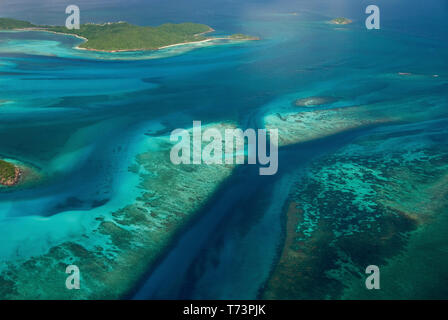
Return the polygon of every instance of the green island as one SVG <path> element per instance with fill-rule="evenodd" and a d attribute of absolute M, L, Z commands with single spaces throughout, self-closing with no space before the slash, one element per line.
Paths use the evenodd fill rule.
<path fill-rule="evenodd" d="M 226 39 L 231 40 L 258 40 L 258 38 L 241 34 L 237 34 L 225 37 L 206 37 L 205 34 L 215 31 L 210 27 L 203 24 L 192 23 L 190 22 L 177 24 L 167 23 L 156 27 L 148 26 L 138 26 L 130 24 L 126 22 L 112 22 L 101 24 L 94 24 L 92 23 L 82 24 L 79 29 L 74 29 L 70 30 L 63 26 L 55 26 L 35 25 L 28 22 L 7 18 L 0 18 L 0 30 L 42 31 L 75 36 L 84 40 L 86 40 L 76 48 L 86 50 L 111 52 L 132 51 L 155 50 L 172 46 L 184 44 Z"/>
<path fill-rule="evenodd" d="M 18 181 L 20 177 L 20 169 L 13 164 L 3 160 L 0 160 L 0 184 L 3 185 L 7 186 L 11 186 L 15 185 Z"/>
<path fill-rule="evenodd" d="M 36 27 L 36 26 L 28 22 L 24 21 L 17 20 L 9 18 L 0 18 L 0 30 L 10 30 L 23 28 L 27 28 Z"/>
<path fill-rule="evenodd" d="M 341 25 L 351 24 L 353 21 L 349 19 L 343 17 L 339 17 L 337 18 L 336 18 L 332 20 L 331 21 L 332 24 L 336 24 Z"/>
<path fill-rule="evenodd" d="M 51 248 L 38 254 L 8 261 L 0 265 L 0 299 L 81 299 L 116 299 L 124 297 L 133 290 L 150 267 L 155 266 L 158 260 L 172 243 L 179 232 L 190 221 L 217 190 L 232 174 L 237 165 L 227 164 L 190 166 L 186 164 L 176 165 L 170 160 L 169 154 L 174 144 L 168 135 L 155 135 L 151 137 L 151 144 L 136 157 L 129 170 L 139 175 L 141 194 L 136 200 L 110 214 L 102 213 L 91 217 L 88 229 L 75 236 L 69 235 L 64 242 L 52 245 Z M 61 263 L 75 264 L 86 271 L 82 277 L 82 290 L 67 290 L 65 286 L 59 284 L 65 282 L 66 274 L 61 272 Z M 236 125 L 231 122 L 217 122 L 206 125 L 210 128 L 217 130 L 224 136 L 226 129 L 235 129 Z"/>

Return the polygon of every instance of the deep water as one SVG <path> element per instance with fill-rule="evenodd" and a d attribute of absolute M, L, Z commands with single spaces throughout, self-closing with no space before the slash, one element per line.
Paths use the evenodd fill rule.
<path fill-rule="evenodd" d="M 168 50 L 156 54 L 138 53 L 117 55 L 84 53 L 71 48 L 80 41 L 73 38 L 37 32 L 0 32 L 0 101 L 7 101 L 0 105 L 0 156 L 19 160 L 39 168 L 44 175 L 38 186 L 0 193 L 0 262 L 41 253 L 89 225 L 95 212 L 111 212 L 131 203 L 139 194 L 138 177 L 127 170 L 141 150 L 146 133 L 163 128 L 168 132 L 176 128 L 190 128 L 194 119 L 206 123 L 231 120 L 243 128 L 262 128 L 264 115 L 291 109 L 294 99 L 312 96 L 330 96 L 338 98 L 333 108 L 379 103 L 390 106 L 398 117 L 412 107 L 428 108 L 421 121 L 446 118 L 448 114 L 448 63 L 447 30 L 448 8 L 445 0 L 426 1 L 425 7 L 418 1 L 399 1 L 395 6 L 385 1 L 378 1 L 384 18 L 381 31 L 367 31 L 364 26 L 364 1 L 249 1 L 241 4 L 231 1 L 131 1 L 78 1 L 85 21 L 103 22 L 125 20 L 136 24 L 155 25 L 166 22 L 191 21 L 210 25 L 220 34 L 243 33 L 261 37 L 261 41 Z M 257 298 L 277 260 L 284 235 L 284 209 L 292 185 L 298 181 L 312 160 L 333 152 L 375 129 L 378 125 L 280 149 L 278 175 L 261 178 L 255 166 L 241 166 L 207 203 L 198 215 L 177 238 L 155 268 L 150 270 L 129 298 Z M 65 5 L 44 1 L 37 7 L 30 1 L 7 1 L 0 3 L 0 15 L 29 20 L 35 23 L 63 23 Z M 351 26 L 337 27 L 325 22 L 341 15 L 355 20 Z M 401 72 L 413 74 L 409 77 L 397 75 Z"/>

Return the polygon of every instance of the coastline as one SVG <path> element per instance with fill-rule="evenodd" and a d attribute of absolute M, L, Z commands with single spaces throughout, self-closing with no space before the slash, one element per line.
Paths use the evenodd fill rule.
<path fill-rule="evenodd" d="M 11 187 L 16 186 L 19 182 L 21 178 L 22 174 L 23 171 L 18 166 L 14 165 L 14 177 L 12 178 L 7 179 L 3 178 L 0 179 L 0 185 L 7 187 Z"/>
<path fill-rule="evenodd" d="M 213 38 L 206 38 L 208 39 L 197 41 L 193 41 L 174 44 L 160 47 L 156 48 L 147 48 L 127 49 L 107 50 L 103 50 L 90 48 L 86 48 L 80 47 L 81 44 L 77 45 L 74 49 L 81 50 L 97 52 L 112 53 L 127 52 L 150 51 L 155 51 L 166 48 L 176 46 L 197 43 L 207 42 L 213 40 Z M 216 31 L 212 28 L 208 29 L 210 30 L 194 35 L 198 36 L 213 32 Z M 88 42 L 88 39 L 84 37 L 76 35 L 73 35 L 74 36 L 85 41 L 84 43 Z M 52 32 L 52 33 L 66 35 L 71 35 L 73 34 L 69 34 L 65 33 Z"/>
<path fill-rule="evenodd" d="M 14 192 L 18 189 L 23 189 L 30 188 L 42 183 L 45 176 L 42 172 L 40 168 L 36 166 L 32 163 L 24 161 L 25 160 L 6 157 L 0 157 L 0 159 L 9 163 L 14 166 L 15 174 L 14 178 L 9 181 L 4 182 L 0 182 L 0 193 L 10 192 Z"/>
<path fill-rule="evenodd" d="M 231 36 L 221 37 L 213 37 L 207 38 L 203 40 L 183 42 L 181 43 L 176 43 L 169 45 L 159 47 L 155 48 L 145 48 L 127 49 L 105 50 L 90 48 L 85 48 L 80 46 L 88 42 L 88 38 L 87 38 L 74 34 L 58 32 L 53 31 L 39 28 L 22 28 L 18 29 L 13 29 L 13 31 L 26 32 L 32 31 L 37 32 L 46 32 L 59 35 L 72 36 L 79 39 L 85 41 L 72 49 L 87 51 L 107 53 L 114 53 L 148 51 L 156 51 L 168 48 L 185 45 L 194 44 L 204 43 L 216 40 L 223 40 L 246 41 L 251 41 L 258 40 L 260 38 L 254 37 L 239 39 L 232 38 Z M 210 30 L 194 35 L 199 36 L 210 33 L 216 31 L 212 28 L 208 29 Z"/>
<path fill-rule="evenodd" d="M 234 165 L 206 166 L 195 167 L 193 171 L 183 167 L 176 167 L 166 157 L 166 151 L 172 145 L 167 136 L 155 136 L 146 148 L 135 157 L 135 168 L 128 168 L 140 177 L 139 187 L 142 193 L 135 201 L 109 213 L 100 214 L 94 218 L 89 237 L 82 233 L 75 239 L 70 238 L 51 247 L 48 251 L 13 261 L 6 269 L 0 271 L 0 286 L 7 286 L 11 279 L 23 285 L 21 292 L 12 288 L 0 293 L 2 299 L 8 298 L 12 299 L 38 297 L 65 299 L 117 299 L 125 296 L 132 291 L 151 266 L 155 266 L 176 239 L 178 232 L 188 225 L 215 194 L 217 189 L 233 174 Z M 57 272 L 60 254 L 68 256 L 76 263 L 92 266 L 91 273 L 84 278 L 86 291 L 71 292 L 54 285 L 42 286 L 28 278 L 29 273 L 19 271 L 29 268 L 39 268 L 44 277 L 53 277 Z M 210 124 L 219 130 L 235 126 L 229 122 Z M 189 190 L 184 193 L 177 192 L 181 198 L 169 196 L 176 185 L 176 190 Z M 122 278 L 121 274 L 133 274 L 128 278 Z M 115 271 L 105 271 L 104 264 Z M 90 237 L 94 237 L 94 241 L 85 241 Z M 62 274 L 57 278 L 63 282 Z M 115 259 L 109 258 L 112 253 Z M 133 228 L 132 234 L 128 228 Z M 212 175 L 214 180 L 208 179 Z M 187 179 L 190 183 L 184 184 Z M 172 183 L 167 183 L 167 178 Z"/>

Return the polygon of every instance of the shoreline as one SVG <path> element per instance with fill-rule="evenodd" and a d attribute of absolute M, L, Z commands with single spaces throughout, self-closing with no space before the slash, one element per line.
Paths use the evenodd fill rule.
<path fill-rule="evenodd" d="M 39 28 L 22 28 L 18 29 L 13 29 L 13 31 L 26 32 L 34 31 L 35 32 L 45 32 L 59 35 L 72 36 L 79 39 L 84 41 L 84 42 L 72 48 L 77 50 L 97 52 L 106 53 L 114 53 L 137 52 L 156 51 L 164 49 L 173 47 L 186 45 L 191 44 L 195 44 L 204 43 L 216 40 L 223 40 L 246 41 L 252 41 L 259 40 L 259 37 L 254 37 L 238 39 L 232 38 L 231 36 L 221 37 L 215 37 L 207 38 L 202 40 L 185 42 L 180 43 L 176 43 L 155 48 L 147 48 L 127 49 L 105 50 L 90 48 L 84 48 L 80 46 L 86 43 L 90 40 L 87 38 L 74 34 L 58 32 L 53 31 Z M 210 30 L 194 35 L 199 36 L 216 31 L 212 28 L 208 29 Z"/>
<path fill-rule="evenodd" d="M 169 150 L 168 136 L 159 136 L 155 145 L 142 145 L 143 149 L 137 151 L 134 162 L 137 167 L 129 170 L 139 176 L 138 191 L 135 200 L 110 211 L 96 215 L 88 232 L 90 236 L 95 238 L 95 242 L 85 242 L 82 231 L 75 239 L 69 237 L 58 243 L 54 243 L 49 250 L 27 256 L 13 265 L 12 272 L 16 281 L 23 284 L 25 288 L 32 288 L 33 282 L 28 276 L 27 272 L 16 273 L 17 268 L 27 269 L 30 265 L 25 265 L 22 261 L 43 261 L 42 268 L 38 267 L 42 274 L 59 274 L 52 271 L 59 267 L 48 262 L 55 261 L 59 263 L 58 254 L 62 254 L 78 259 L 82 259 L 94 267 L 84 280 L 87 291 L 68 291 L 64 288 L 50 284 L 42 287 L 39 298 L 66 299 L 117 299 L 126 295 L 133 290 L 150 266 L 154 264 L 176 240 L 176 235 L 202 208 L 218 189 L 231 175 L 234 168 L 226 165 L 218 167 L 202 166 L 195 171 L 181 170 L 179 176 L 171 171 L 174 165 L 165 156 L 165 150 Z M 158 172 L 158 176 L 168 177 L 171 184 L 177 186 L 177 190 L 184 190 L 181 182 L 188 178 L 192 183 L 187 186 L 189 192 L 179 198 L 171 196 L 171 187 L 167 185 L 166 180 L 148 175 L 150 171 Z M 35 290 L 26 290 L 22 292 L 7 291 L 0 294 L 1 298 L 28 298 L 35 297 Z M 109 250 L 121 252 L 113 260 L 109 260 Z M 5 276 L 4 270 L 0 270 L 0 284 L 11 276 Z M 105 260 L 113 272 L 106 271 L 101 267 Z M 231 124 L 213 125 L 223 130 Z M 157 200 L 152 197 L 153 192 L 160 194 L 162 198 Z M 98 283 L 97 279 L 106 278 L 110 279 L 104 283 Z M 131 270 L 133 274 L 128 278 L 122 278 L 120 274 L 130 274 Z M 130 234 L 127 228 L 134 228 L 135 232 Z M 100 250 L 94 243 L 103 243 Z M 214 181 L 205 178 L 213 175 Z"/>
<path fill-rule="evenodd" d="M 4 182 L 0 182 L 0 193 L 8 192 L 12 192 L 18 189 L 28 188 L 41 183 L 44 177 L 42 173 L 40 168 L 31 163 L 24 161 L 16 159 L 8 158 L 0 158 L 0 160 L 6 161 L 14 166 L 15 174 L 14 178 L 9 179 Z"/>
<path fill-rule="evenodd" d="M 14 177 L 12 178 L 7 179 L 3 178 L 0 179 L 0 185 L 6 187 L 13 187 L 18 185 L 22 176 L 23 172 L 19 166 L 15 165 L 14 166 Z"/>

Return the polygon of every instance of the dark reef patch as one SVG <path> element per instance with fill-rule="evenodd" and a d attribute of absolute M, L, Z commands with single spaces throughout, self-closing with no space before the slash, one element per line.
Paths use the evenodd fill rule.
<path fill-rule="evenodd" d="M 344 291 L 355 283 L 364 283 L 366 267 L 370 265 L 387 266 L 390 260 L 406 252 L 409 238 L 414 232 L 434 222 L 441 209 L 448 206 L 448 149 L 447 144 L 433 144 L 427 135 L 441 136 L 446 134 L 443 129 L 432 133 L 416 130 L 377 134 L 361 139 L 335 154 L 319 160 L 312 164 L 307 177 L 295 186 L 287 212 L 287 224 L 286 237 L 281 257 L 266 286 L 263 298 L 274 299 L 324 299 L 357 298 Z M 407 292 L 402 292 L 398 298 L 406 297 Z M 390 288 L 396 284 L 389 283 Z M 382 295 L 377 293 L 376 299 Z"/>

